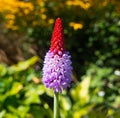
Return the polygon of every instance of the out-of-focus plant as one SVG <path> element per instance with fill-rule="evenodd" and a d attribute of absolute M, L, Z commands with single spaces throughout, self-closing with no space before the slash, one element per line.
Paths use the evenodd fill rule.
<path fill-rule="evenodd" d="M 9 67 L 4 64 L 0 64 L 0 117 L 3 118 L 44 118 L 44 117 L 48 118 L 52 118 L 53 106 L 52 102 L 53 92 L 50 90 L 46 89 L 42 83 L 41 82 L 41 73 L 36 71 L 33 68 L 33 64 L 34 64 L 38 61 L 38 57 L 34 57 L 30 59 L 23 62 L 20 62 L 17 64 Z M 86 74 L 82 77 L 81 82 L 76 83 L 76 85 L 72 84 L 72 88 L 67 92 L 63 91 L 63 94 L 60 95 L 60 110 L 61 110 L 60 114 L 61 118 L 78 118 L 87 117 L 92 118 L 97 116 L 100 117 L 104 118 L 108 117 L 119 118 L 120 110 L 119 112 L 120 100 L 120 94 L 119 96 L 120 89 L 120 85 L 118 82 L 120 78 L 120 71 L 118 70 L 114 70 L 113 68 L 109 67 L 100 67 L 95 65 L 91 65 L 86 72 Z"/>
<path fill-rule="evenodd" d="M 63 22 L 65 31 L 66 42 L 67 46 L 65 47 L 74 52 L 75 49 L 76 53 L 72 53 L 73 61 L 76 60 L 74 64 L 75 64 L 75 71 L 79 71 L 77 62 L 81 62 L 81 64 L 85 64 L 90 63 L 86 61 L 87 56 L 91 55 L 93 50 L 94 50 L 94 43 L 90 43 L 93 45 L 91 45 L 92 49 L 89 48 L 89 41 L 92 34 L 93 34 L 93 29 L 96 29 L 96 25 L 94 23 L 99 20 L 101 19 L 105 19 L 106 25 L 108 21 L 109 22 L 109 26 L 105 26 L 108 27 L 112 24 L 108 20 L 109 18 L 105 18 L 105 14 L 110 14 L 113 12 L 117 14 L 110 18 L 115 19 L 116 16 L 119 19 L 119 1 L 113 0 L 101 0 L 101 2 L 98 0 L 93 1 L 89 0 L 57 0 L 59 1 L 53 0 L 52 1 L 46 0 L 10 0 L 9 2 L 6 0 L 0 0 L 0 9 L 1 17 L 0 15 L 1 22 L 6 30 L 4 31 L 9 33 L 9 31 L 14 30 L 19 32 L 23 35 L 25 35 L 21 42 L 23 41 L 23 46 L 21 46 L 26 52 L 26 47 L 29 47 L 29 43 L 37 45 L 39 47 L 34 46 L 36 50 L 40 56 L 43 56 L 46 49 L 47 48 L 48 48 L 50 36 L 50 32 L 52 32 L 52 28 L 54 21 L 55 18 L 59 16 L 60 17 L 65 21 Z M 80 58 L 76 58 L 76 55 L 84 55 Z M 90 60 L 87 61 L 92 61 L 94 57 L 91 56 Z M 94 31 L 94 36 L 96 36 L 96 33 L 100 34 L 96 31 L 95 33 Z M 84 71 L 86 69 L 82 69 L 81 72 L 79 73 L 83 73 L 82 70 Z M 87 29 L 89 33 L 85 33 Z M 112 21 L 115 22 L 119 22 L 119 20 L 116 21 Z M 118 24 L 117 27 L 119 27 Z M 109 33 L 104 34 L 105 35 Z M 70 14 L 75 14 L 73 15 Z M 103 22 L 102 20 L 101 23 Z M 103 29 L 105 28 L 104 26 Z"/>
<path fill-rule="evenodd" d="M 20 23 L 19 21 L 21 21 L 20 19 L 18 20 L 17 18 L 27 15 L 26 16 L 29 14 L 30 16 L 30 12 L 33 11 L 34 7 L 33 4 L 28 2 L 16 0 L 9 0 L 11 1 L 3 0 L 4 1 L 0 0 L 0 11 L 4 18 L 5 23 L 5 27 L 9 29 L 16 30 L 18 30 Z M 26 25 L 25 21 L 23 19 L 22 24 L 25 25 Z"/>
<path fill-rule="evenodd" d="M 82 81 L 72 88 L 71 87 L 70 94 L 70 98 L 69 98 L 63 94 L 61 101 L 62 113 L 64 114 L 61 114 L 63 118 L 69 117 L 74 118 L 80 118 L 85 117 L 92 118 L 97 117 L 104 118 L 108 117 L 119 118 L 118 116 L 120 113 L 119 109 L 120 105 L 120 93 L 119 95 L 120 89 L 120 85 L 118 82 L 120 78 L 120 72 L 119 70 L 115 70 L 109 67 L 100 67 L 95 65 L 91 65 L 84 76 L 82 76 Z"/>
<path fill-rule="evenodd" d="M 37 118 L 52 117 L 51 110 L 49 104 L 44 99 L 44 95 L 46 92 L 46 91 L 45 87 L 41 84 L 40 73 L 39 71 L 39 73 L 34 70 L 32 66 L 37 62 L 39 58 L 37 57 L 32 57 L 32 58 L 23 62 L 20 62 L 16 65 L 15 65 L 9 67 L 3 64 L 0 64 L 0 105 L 0 118 L 30 118 L 32 117 Z M 46 97 L 45 99 L 47 99 Z M 47 111 L 47 115 L 46 113 Z"/>
<path fill-rule="evenodd" d="M 84 22 L 84 18 L 82 14 L 86 13 L 92 16 L 94 13 L 94 12 L 91 14 L 88 13 L 92 10 L 92 8 L 97 10 L 98 9 L 104 9 L 109 3 L 109 2 L 116 5 L 116 11 L 118 10 L 119 2 L 115 1 L 116 0 L 111 1 L 107 0 L 103 0 L 100 2 L 97 0 L 94 1 L 94 2 L 90 0 L 68 0 L 64 1 L 60 0 L 59 1 L 51 0 L 53 1 L 45 0 L 35 0 L 37 1 L 29 0 L 8 0 L 10 1 L 4 0 L 0 0 L 0 11 L 1 15 L 0 17 L 4 19 L 4 23 L 6 28 L 8 29 L 15 30 L 22 30 L 28 28 L 33 28 L 36 26 L 42 26 L 47 27 L 54 23 L 54 18 L 58 16 L 62 16 L 64 18 L 70 17 L 72 12 L 75 15 L 70 18 L 71 19 L 67 19 L 67 25 L 70 24 L 70 26 L 76 30 L 78 29 L 74 27 L 80 22 Z M 76 22 L 72 25 L 71 24 L 72 22 Z M 79 12 L 76 12 L 76 10 L 79 10 Z M 98 7 L 98 8 L 95 7 L 99 6 Z M 82 28 L 81 25 L 80 27 Z M 101 8 L 102 7 L 104 8 Z M 76 18 L 77 17 L 79 18 Z"/>
<path fill-rule="evenodd" d="M 89 35 L 88 44 L 87 44 L 89 49 L 91 49 L 91 52 L 94 56 L 93 61 L 97 60 L 96 61 L 96 64 L 99 65 L 104 66 L 104 65 L 115 68 L 119 68 L 120 65 L 118 60 L 120 60 L 119 54 L 120 56 L 120 50 L 119 46 L 120 42 L 120 20 L 118 14 L 116 14 L 112 9 L 110 14 L 110 12 L 106 12 L 103 20 L 103 18 L 102 18 L 93 23 L 91 23 L 89 29 L 87 30 Z"/>

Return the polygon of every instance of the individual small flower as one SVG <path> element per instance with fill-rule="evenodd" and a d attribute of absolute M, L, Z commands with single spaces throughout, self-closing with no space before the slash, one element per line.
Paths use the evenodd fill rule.
<path fill-rule="evenodd" d="M 70 85 L 70 84 L 72 80 L 71 76 L 72 72 L 72 67 L 71 65 L 72 63 L 70 59 L 72 57 L 69 54 L 69 52 L 65 51 L 64 40 L 63 28 L 61 19 L 59 18 L 57 18 L 55 23 L 54 30 L 52 36 L 50 49 L 46 54 L 43 67 L 43 82 L 47 88 L 51 88 L 52 89 L 56 92 L 62 92 L 62 89 L 66 89 L 71 86 Z"/>

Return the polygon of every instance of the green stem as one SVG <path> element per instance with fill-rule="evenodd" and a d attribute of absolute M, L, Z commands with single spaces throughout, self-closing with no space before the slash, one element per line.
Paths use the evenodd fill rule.
<path fill-rule="evenodd" d="M 55 92 L 54 93 L 54 118 L 59 118 L 59 93 Z"/>

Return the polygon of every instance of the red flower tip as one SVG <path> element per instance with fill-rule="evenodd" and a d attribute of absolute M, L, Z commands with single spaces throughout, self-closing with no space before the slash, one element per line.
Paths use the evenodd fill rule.
<path fill-rule="evenodd" d="M 55 54 L 62 55 L 62 53 L 63 53 L 65 48 L 64 47 L 64 36 L 63 29 L 62 20 L 59 18 L 57 18 L 55 22 L 54 29 L 53 34 L 52 32 L 51 44 L 50 51 L 54 53 Z"/>

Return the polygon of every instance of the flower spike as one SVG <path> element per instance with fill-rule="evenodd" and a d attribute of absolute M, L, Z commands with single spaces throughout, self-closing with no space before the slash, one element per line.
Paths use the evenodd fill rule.
<path fill-rule="evenodd" d="M 69 54 L 69 52 L 65 51 L 64 40 L 64 36 L 62 22 L 60 18 L 57 18 L 55 23 L 54 30 L 52 34 L 51 43 L 50 49 L 46 54 L 43 67 L 43 82 L 47 88 L 51 88 L 52 89 L 56 92 L 62 92 L 62 89 L 67 89 L 67 87 L 70 87 L 70 84 L 72 80 L 71 77 L 72 71 L 72 67 L 71 65 L 72 63 L 70 59 L 72 57 Z"/>

